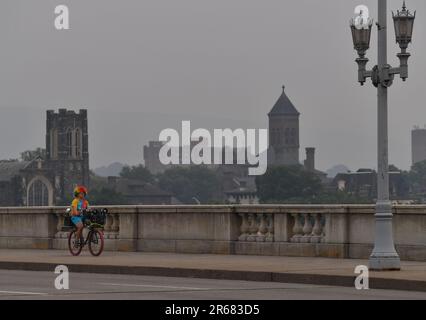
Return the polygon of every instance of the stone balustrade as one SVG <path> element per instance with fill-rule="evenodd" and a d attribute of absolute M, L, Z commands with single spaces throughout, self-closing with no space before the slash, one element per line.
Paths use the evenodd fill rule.
<path fill-rule="evenodd" d="M 294 243 L 319 243 L 323 241 L 325 236 L 324 231 L 324 222 L 320 213 L 309 214 L 311 213 L 296 213 L 292 215 L 292 225 L 293 223 L 292 231 L 292 235 L 290 241 Z"/>
<path fill-rule="evenodd" d="M 371 252 L 374 235 L 374 205 L 320 205 L 314 206 L 298 205 L 254 205 L 232 206 L 110 206 L 104 232 L 107 250 L 126 251 L 197 253 L 293 256 L 348 258 L 367 258 Z M 66 249 L 68 232 L 63 230 L 65 208 L 58 207 L 20 208 L 0 208 L 0 248 L 13 248 Z M 394 231 L 396 247 L 402 259 L 409 260 L 426 261 L 426 206 L 395 206 L 394 211 Z"/>
<path fill-rule="evenodd" d="M 239 241 L 258 242 L 274 242 L 274 229 L 273 214 L 253 213 L 240 213 L 239 215 L 241 218 L 240 234 L 238 238 Z"/>

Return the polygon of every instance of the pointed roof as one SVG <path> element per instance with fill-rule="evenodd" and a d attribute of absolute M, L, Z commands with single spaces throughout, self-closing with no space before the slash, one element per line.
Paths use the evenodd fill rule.
<path fill-rule="evenodd" d="M 281 115 L 288 115 L 299 116 L 300 114 L 295 107 L 288 97 L 285 92 L 285 86 L 283 86 L 283 91 L 280 97 L 268 115 L 268 116 Z"/>

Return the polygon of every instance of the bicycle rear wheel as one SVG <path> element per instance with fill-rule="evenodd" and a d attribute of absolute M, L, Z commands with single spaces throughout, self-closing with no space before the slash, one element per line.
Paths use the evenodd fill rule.
<path fill-rule="evenodd" d="M 76 231 L 74 230 L 69 234 L 68 241 L 68 247 L 70 252 L 73 256 L 77 256 L 81 253 L 82 249 L 82 245 L 76 246 L 75 244 L 78 239 L 76 237 Z"/>
<path fill-rule="evenodd" d="M 89 242 L 89 245 L 88 243 L 90 253 L 94 256 L 98 256 L 103 252 L 104 246 L 104 239 L 103 234 L 101 231 L 97 230 L 92 230 L 94 231 L 91 231 L 88 238 Z"/>

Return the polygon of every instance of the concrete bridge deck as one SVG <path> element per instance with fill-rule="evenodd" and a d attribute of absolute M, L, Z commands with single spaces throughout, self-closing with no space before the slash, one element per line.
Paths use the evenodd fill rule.
<path fill-rule="evenodd" d="M 59 250 L 16 250 L 0 249 L 0 269 L 18 270 L 53 271 L 57 265 L 68 265 L 70 272 L 83 272 L 105 274 L 126 274 L 156 276 L 257 281 L 327 285 L 353 287 L 356 275 L 354 271 L 357 265 L 368 265 L 368 260 L 296 257 L 253 256 L 233 255 L 189 254 L 127 252 L 104 252 L 101 257 L 93 258 L 85 248 L 80 257 L 72 257 L 67 251 Z M 426 292 L 426 262 L 402 262 L 402 271 L 382 272 L 370 272 L 370 288 L 413 291 Z"/>

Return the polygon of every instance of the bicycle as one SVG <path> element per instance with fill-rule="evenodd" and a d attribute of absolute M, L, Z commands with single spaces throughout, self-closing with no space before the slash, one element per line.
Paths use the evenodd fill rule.
<path fill-rule="evenodd" d="M 100 211 L 96 210 L 87 210 L 82 213 L 83 217 L 84 228 L 87 228 L 89 231 L 83 243 L 77 243 L 81 240 L 76 238 L 76 234 L 77 228 L 71 223 L 71 217 L 67 217 L 65 223 L 66 227 L 73 228 L 68 237 L 68 248 L 70 252 L 73 256 L 77 256 L 81 253 L 84 246 L 88 245 L 90 253 L 94 256 L 100 256 L 103 251 L 104 247 L 104 242 L 103 229 L 105 224 L 107 209 L 103 209 Z M 68 208 L 67 213 L 71 212 Z"/>

